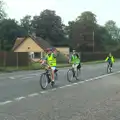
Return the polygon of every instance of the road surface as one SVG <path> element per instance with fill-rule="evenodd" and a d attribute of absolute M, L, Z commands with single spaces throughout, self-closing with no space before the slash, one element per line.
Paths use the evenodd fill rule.
<path fill-rule="evenodd" d="M 39 85 L 39 81 L 40 75 L 43 72 L 41 71 L 16 72 L 12 73 L 0 74 L 0 120 L 119 120 L 120 118 L 120 66 L 120 62 L 117 62 L 114 66 L 113 73 L 108 75 L 106 72 L 106 64 L 102 63 L 103 64 L 99 64 L 83 65 L 82 70 L 81 77 L 79 82 L 71 84 L 67 81 L 66 76 L 67 68 L 59 70 L 59 78 L 56 82 L 56 88 L 45 91 L 42 90 Z"/>

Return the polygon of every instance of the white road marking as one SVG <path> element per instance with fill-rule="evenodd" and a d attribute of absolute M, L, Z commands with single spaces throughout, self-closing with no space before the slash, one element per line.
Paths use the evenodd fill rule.
<path fill-rule="evenodd" d="M 73 85 L 74 84 L 69 84 L 64 86 L 69 87 Z"/>
<path fill-rule="evenodd" d="M 27 97 L 19 97 L 14 99 L 17 101 L 19 101 L 26 98 Z"/>
<path fill-rule="evenodd" d="M 49 91 L 42 91 L 39 93 L 44 94 L 42 93 L 47 93 Z"/>
<path fill-rule="evenodd" d="M 21 80 L 27 79 L 30 78 L 34 78 L 32 77 L 23 77 L 25 78 L 21 78 Z"/>
<path fill-rule="evenodd" d="M 55 88 L 50 91 L 54 91 L 58 88 Z"/>
<path fill-rule="evenodd" d="M 96 77 L 92 78 L 82 81 L 76 83 L 70 84 L 64 86 L 58 87 L 59 88 L 63 88 L 70 87 L 75 85 L 82 84 L 86 82 L 92 81 L 104 78 L 105 77 L 113 75 L 120 73 L 120 71 L 119 71 L 112 73 L 103 75 Z M 37 93 L 32 93 L 34 94 L 30 94 L 24 97 L 20 97 L 13 99 L 16 101 L 19 101 L 28 97 L 33 97 L 41 94 Z M 56 88 L 54 88 L 54 89 L 46 91 L 42 91 L 39 93 L 43 94 L 48 93 L 48 92 L 57 90 L 57 88 Z M 5 105 L 9 103 L 14 102 L 15 101 L 6 101 L 4 102 L 0 102 L 0 106 L 3 105 Z"/>
<path fill-rule="evenodd" d="M 38 93 L 35 93 L 28 95 L 28 97 L 33 97 L 39 95 Z"/>
<path fill-rule="evenodd" d="M 15 79 L 15 77 L 8 77 L 11 79 Z"/>
<path fill-rule="evenodd" d="M 13 101 L 7 101 L 3 102 L 0 102 L 0 105 L 4 105 L 12 102 Z"/>

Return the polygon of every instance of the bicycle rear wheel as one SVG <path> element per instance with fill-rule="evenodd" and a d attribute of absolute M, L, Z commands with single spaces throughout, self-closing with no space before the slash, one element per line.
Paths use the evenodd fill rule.
<path fill-rule="evenodd" d="M 48 80 L 49 82 L 48 77 L 46 73 L 42 73 L 44 74 L 41 74 L 40 79 L 40 85 L 42 89 L 46 89 L 48 85 Z"/>

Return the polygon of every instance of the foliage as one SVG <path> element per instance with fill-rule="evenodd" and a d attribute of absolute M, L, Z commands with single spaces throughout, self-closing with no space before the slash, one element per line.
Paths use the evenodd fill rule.
<path fill-rule="evenodd" d="M 34 16 L 32 21 L 32 25 L 35 30 L 36 35 L 42 37 L 42 38 L 51 40 L 52 43 L 56 42 L 58 43 L 64 40 L 65 39 L 63 27 L 62 21 L 60 16 L 56 15 L 55 11 L 48 10 L 44 10 L 44 12 L 43 10 L 39 16 Z"/>
<path fill-rule="evenodd" d="M 6 16 L 7 15 L 4 9 L 4 2 L 0 0 L 0 20 L 4 19 Z"/>
<path fill-rule="evenodd" d="M 33 16 L 33 18 L 29 15 L 24 16 L 20 21 L 20 25 L 16 20 L 10 19 L 6 19 L 6 14 L 4 9 L 4 5 L 3 1 L 0 0 L 0 50 L 11 50 L 17 37 L 24 37 L 27 35 L 35 34 L 37 36 L 41 37 L 49 42 L 54 46 L 60 46 L 67 45 L 79 51 L 107 51 L 112 50 L 116 45 L 119 46 L 120 42 L 120 28 L 117 27 L 116 23 L 112 20 L 107 21 L 105 25 L 103 26 L 102 26 L 98 24 L 97 23 L 96 15 L 90 11 L 86 11 L 82 13 L 74 21 L 70 21 L 68 22 L 68 26 L 65 26 L 62 22 L 62 18 L 56 14 L 57 13 L 53 10 L 49 10 L 47 9 L 42 11 L 39 15 Z"/>
<path fill-rule="evenodd" d="M 24 30 L 25 29 L 18 25 L 18 24 L 15 20 L 11 19 L 5 19 L 1 21 L 0 24 L 0 35 L 1 45 L 0 50 L 11 50 L 14 44 L 16 38 L 18 37 L 22 37 L 27 35 L 27 32 Z"/>

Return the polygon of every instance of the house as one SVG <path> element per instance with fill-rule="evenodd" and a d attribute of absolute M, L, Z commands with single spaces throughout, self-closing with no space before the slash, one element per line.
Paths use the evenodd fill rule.
<path fill-rule="evenodd" d="M 70 53 L 70 47 L 66 45 L 61 45 L 63 46 L 59 45 L 55 45 L 54 47 L 63 54 L 68 57 Z"/>
<path fill-rule="evenodd" d="M 40 37 L 34 37 L 36 36 L 32 37 L 34 36 L 30 36 L 22 38 L 17 38 L 14 45 L 12 50 L 15 52 L 28 52 L 31 58 L 42 58 L 44 53 L 44 50 L 48 48 L 53 47 L 51 44 L 44 40 Z M 65 55 L 69 55 L 69 47 L 64 46 L 60 47 L 62 46 L 56 46 L 55 48 L 63 54 Z"/>
<path fill-rule="evenodd" d="M 31 58 L 42 58 L 43 56 L 44 50 L 53 46 L 51 45 L 46 41 L 44 40 L 40 37 L 33 37 L 29 36 L 27 37 L 21 38 L 17 38 L 14 45 L 12 49 L 12 51 L 17 52 L 28 52 Z"/>

